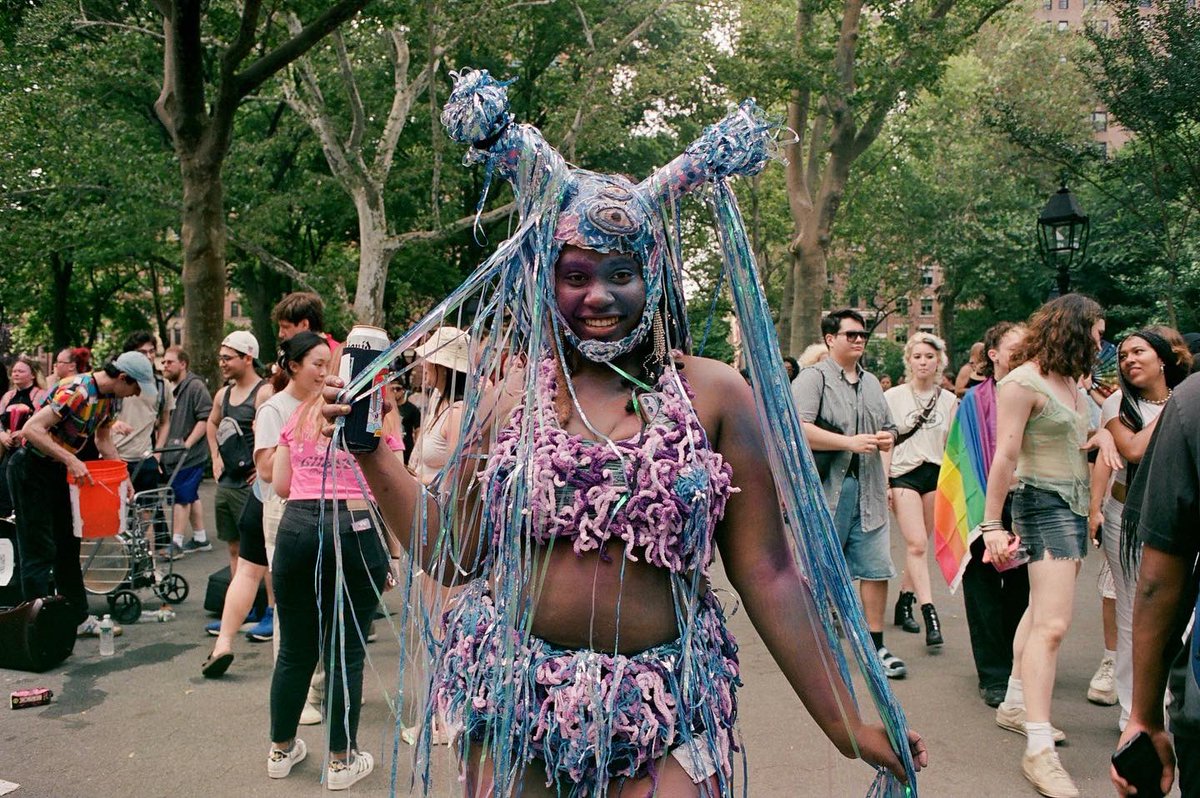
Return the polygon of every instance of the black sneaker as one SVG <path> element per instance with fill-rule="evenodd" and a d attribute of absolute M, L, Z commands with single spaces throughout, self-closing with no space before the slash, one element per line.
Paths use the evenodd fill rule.
<path fill-rule="evenodd" d="M 207 539 L 204 541 L 198 541 L 193 537 L 182 546 L 183 553 L 205 552 L 214 550 L 211 544 Z"/>

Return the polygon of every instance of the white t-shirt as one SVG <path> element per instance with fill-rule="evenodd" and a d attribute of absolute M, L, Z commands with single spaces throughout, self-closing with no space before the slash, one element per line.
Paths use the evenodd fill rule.
<path fill-rule="evenodd" d="M 254 445 L 255 455 L 260 450 L 274 448 L 279 444 L 280 435 L 284 427 L 302 403 L 285 389 L 273 395 L 257 409 L 254 423 L 255 439 Z M 275 495 L 270 485 L 262 481 L 261 477 L 255 482 L 259 496 L 264 502 Z"/>
<path fill-rule="evenodd" d="M 1107 427 L 1109 421 L 1118 417 L 1122 395 L 1121 391 L 1115 391 L 1106 398 L 1101 408 L 1101 427 Z M 1143 420 L 1143 426 L 1147 426 L 1161 414 L 1164 406 L 1151 403 L 1138 399 L 1137 406 Z M 1127 471 L 1124 458 L 1122 458 L 1122 468 L 1114 472 L 1106 493 L 1106 499 L 1111 499 L 1111 488 L 1114 483 L 1127 486 Z"/>
<path fill-rule="evenodd" d="M 952 392 L 937 387 L 939 395 L 936 403 L 928 418 L 919 430 L 902 444 L 893 449 L 889 477 L 895 477 L 908 473 L 925 462 L 937 465 L 941 463 L 951 423 L 959 401 Z M 924 402 L 919 401 L 911 385 L 903 384 L 892 388 L 885 392 L 884 396 L 899 433 L 904 434 L 915 426 L 932 394 L 923 395 Z"/>

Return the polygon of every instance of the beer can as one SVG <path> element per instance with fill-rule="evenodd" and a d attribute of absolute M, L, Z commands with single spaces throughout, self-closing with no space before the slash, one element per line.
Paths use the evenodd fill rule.
<path fill-rule="evenodd" d="M 353 403 L 343 429 L 346 445 L 351 452 L 362 453 L 374 451 L 383 435 L 382 425 L 383 415 L 383 387 L 390 373 L 386 368 L 373 378 L 369 396 Z M 389 346 L 390 342 L 385 331 L 377 327 L 365 325 L 356 325 L 352 329 L 343 347 L 338 376 L 347 384 Z"/>

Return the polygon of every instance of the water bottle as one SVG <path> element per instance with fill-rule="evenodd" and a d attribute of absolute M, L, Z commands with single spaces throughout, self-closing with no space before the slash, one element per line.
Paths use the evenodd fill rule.
<path fill-rule="evenodd" d="M 387 371 L 383 371 L 373 378 L 371 395 L 352 404 L 350 415 L 346 417 L 344 431 L 347 448 L 354 453 L 374 452 L 382 435 L 383 386 L 389 376 Z M 390 345 L 385 330 L 367 325 L 357 325 L 352 328 L 343 347 L 338 376 L 347 384 L 385 349 Z"/>
<path fill-rule="evenodd" d="M 114 624 L 110 615 L 105 614 L 99 625 L 99 643 L 101 656 L 110 656 L 115 654 Z"/>
<path fill-rule="evenodd" d="M 158 622 L 162 623 L 171 621 L 175 619 L 176 615 L 169 605 L 170 604 L 163 604 L 161 608 L 155 613 Z"/>

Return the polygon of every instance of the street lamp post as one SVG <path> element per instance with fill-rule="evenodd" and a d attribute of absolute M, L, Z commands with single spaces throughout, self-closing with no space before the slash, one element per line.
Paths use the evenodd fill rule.
<path fill-rule="evenodd" d="M 1089 217 L 1082 210 L 1075 196 L 1070 192 L 1064 180 L 1060 189 L 1050 197 L 1038 218 L 1037 224 L 1039 253 L 1050 268 L 1055 269 L 1058 296 L 1070 292 L 1070 269 L 1077 256 L 1081 263 L 1085 255 L 1089 236 Z"/>

